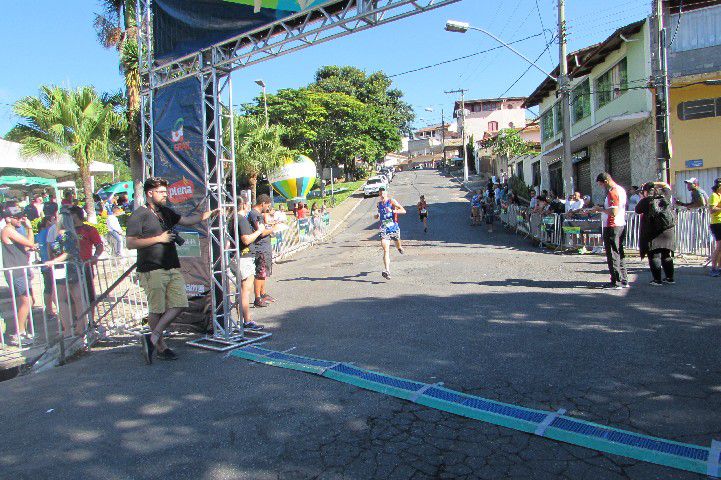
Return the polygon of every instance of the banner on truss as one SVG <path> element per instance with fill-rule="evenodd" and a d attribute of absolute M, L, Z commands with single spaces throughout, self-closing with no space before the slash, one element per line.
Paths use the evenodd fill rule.
<path fill-rule="evenodd" d="M 168 206 L 182 216 L 202 213 L 206 208 L 205 166 L 203 156 L 204 152 L 202 98 L 200 82 L 198 78 L 190 78 L 156 90 L 153 101 L 154 135 L 154 175 L 166 179 L 168 183 Z M 186 281 L 186 290 L 190 298 L 204 297 L 209 290 L 209 254 L 207 225 L 202 224 L 190 227 L 177 227 L 178 232 L 185 241 L 178 249 L 182 271 Z M 191 305 L 190 312 L 198 310 L 202 311 L 202 307 Z"/>
<path fill-rule="evenodd" d="M 164 63 L 206 48 L 234 37 L 262 27 L 300 12 L 311 12 L 320 7 L 338 4 L 337 9 L 341 9 L 348 5 L 348 1 L 330 0 L 154 0 L 152 4 L 153 20 L 154 55 L 157 62 Z"/>

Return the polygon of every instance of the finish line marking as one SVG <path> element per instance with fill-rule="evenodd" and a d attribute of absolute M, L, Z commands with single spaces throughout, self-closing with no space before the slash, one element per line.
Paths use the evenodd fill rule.
<path fill-rule="evenodd" d="M 559 441 L 603 452 L 719 478 L 719 462 L 721 455 L 721 442 L 713 440 L 710 448 L 653 437 L 577 419 L 566 415 L 563 409 L 554 412 L 532 409 L 496 401 L 444 388 L 441 383 L 429 384 L 387 375 L 358 367 L 350 363 L 339 362 L 317 359 L 270 350 L 253 345 L 231 351 L 232 356 L 263 364 L 310 373 L 369 390 L 410 401 L 435 409 Z"/>

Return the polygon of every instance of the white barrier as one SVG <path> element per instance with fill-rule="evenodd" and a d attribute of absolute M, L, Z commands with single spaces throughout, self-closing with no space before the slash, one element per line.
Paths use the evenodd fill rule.
<path fill-rule="evenodd" d="M 535 239 L 542 245 L 564 249 L 584 249 L 588 251 L 599 251 L 603 244 L 600 229 L 600 213 L 587 216 L 554 214 L 544 215 L 530 213 L 527 208 L 509 204 L 500 214 L 501 221 L 510 229 Z M 678 210 L 677 215 L 676 236 L 676 254 L 700 256 L 708 258 L 714 250 L 714 240 L 709 228 L 709 212 L 705 210 Z M 631 212 L 626 212 L 627 229 L 626 234 L 626 250 L 639 250 L 641 215 Z M 579 222 L 583 227 L 578 226 Z"/>

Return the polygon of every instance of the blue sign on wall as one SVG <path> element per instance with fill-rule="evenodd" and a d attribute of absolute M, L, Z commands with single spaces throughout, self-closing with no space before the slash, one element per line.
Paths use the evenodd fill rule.
<path fill-rule="evenodd" d="M 693 160 L 688 160 L 685 162 L 686 166 L 686 168 L 699 168 L 703 167 L 703 159 L 697 159 Z"/>

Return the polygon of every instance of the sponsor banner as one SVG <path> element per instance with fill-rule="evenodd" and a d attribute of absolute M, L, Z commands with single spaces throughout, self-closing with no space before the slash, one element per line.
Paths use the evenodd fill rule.
<path fill-rule="evenodd" d="M 201 213 L 206 210 L 205 169 L 203 158 L 203 130 L 202 99 L 200 83 L 197 78 L 190 78 L 162 88 L 155 91 L 153 105 L 154 127 L 154 175 L 168 180 L 168 201 L 167 206 L 183 216 Z M 178 248 L 183 273 L 191 300 L 203 303 L 207 300 L 201 297 L 209 291 L 210 280 L 207 224 L 199 224 L 191 227 L 177 227 L 177 231 L 186 243 Z M 192 317 L 192 312 L 202 311 L 201 305 L 191 305 L 188 314 Z M 187 323 L 201 322 L 200 318 L 192 318 Z"/>
<path fill-rule="evenodd" d="M 324 5 L 337 4 L 340 10 L 348 1 L 330 0 L 154 0 L 152 4 L 153 22 L 154 54 L 157 62 L 164 63 L 192 53 L 269 24 L 300 12 L 307 12 Z"/>

